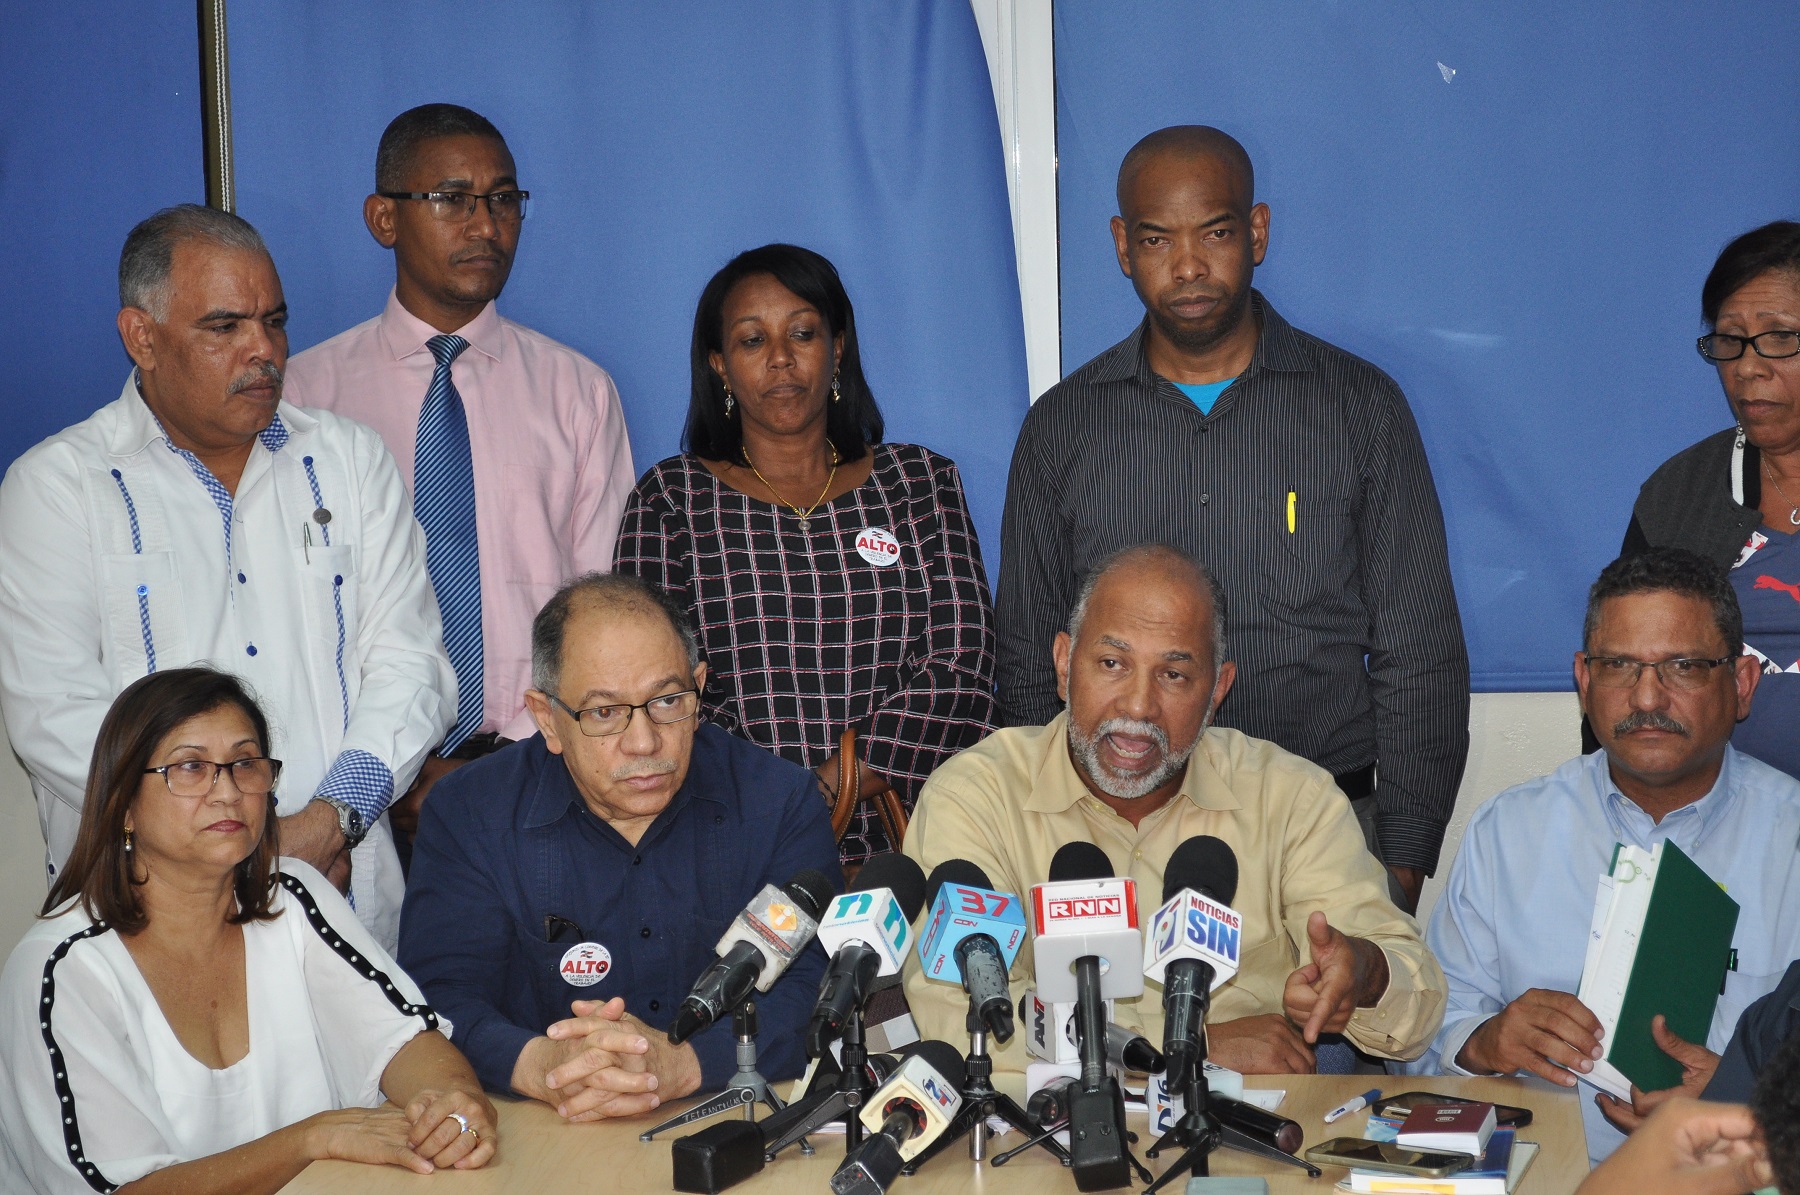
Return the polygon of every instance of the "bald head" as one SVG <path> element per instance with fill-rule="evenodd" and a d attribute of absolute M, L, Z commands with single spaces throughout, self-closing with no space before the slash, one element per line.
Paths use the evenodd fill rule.
<path fill-rule="evenodd" d="M 607 574 L 591 572 L 568 583 L 550 599 L 535 618 L 532 633 L 533 686 L 545 693 L 557 693 L 569 623 L 591 614 L 613 617 L 648 617 L 653 625 L 666 622 L 692 670 L 700 661 L 699 645 L 685 613 L 666 592 L 630 574 Z"/>
<path fill-rule="evenodd" d="M 1070 617 L 1068 632 L 1071 640 L 1080 640 L 1082 625 L 1098 594 L 1109 602 L 1186 605 L 1196 621 L 1210 624 L 1214 670 L 1224 662 L 1226 609 L 1223 592 L 1208 571 L 1187 553 L 1167 544 L 1151 543 L 1124 548 L 1105 559 L 1089 572 L 1078 592 Z"/>
<path fill-rule="evenodd" d="M 1240 211 L 1246 214 L 1254 202 L 1254 170 L 1248 154 L 1235 138 L 1215 127 L 1199 125 L 1169 126 L 1148 134 L 1133 146 L 1122 161 L 1117 180 L 1116 196 L 1120 215 L 1129 222 L 1138 208 L 1137 187 L 1140 177 L 1155 168 L 1155 173 L 1170 168 L 1180 169 L 1198 167 L 1225 172 Z"/>

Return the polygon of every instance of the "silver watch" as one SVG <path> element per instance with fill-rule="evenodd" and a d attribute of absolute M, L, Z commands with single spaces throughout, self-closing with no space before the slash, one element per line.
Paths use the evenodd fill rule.
<path fill-rule="evenodd" d="M 355 849 L 367 835 L 368 826 L 360 812 L 341 799 L 329 796 L 317 795 L 313 800 L 325 803 L 335 811 L 341 833 L 348 848 Z"/>

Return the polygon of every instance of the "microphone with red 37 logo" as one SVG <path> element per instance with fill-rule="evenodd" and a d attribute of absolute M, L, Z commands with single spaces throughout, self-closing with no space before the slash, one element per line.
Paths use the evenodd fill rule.
<path fill-rule="evenodd" d="M 1018 896 L 993 890 L 988 876 L 976 863 L 954 858 L 937 865 L 928 880 L 929 916 L 917 948 L 926 979 L 960 983 L 970 995 L 971 1012 L 1000 1044 L 1009 1041 L 1014 1031 L 1008 972 L 1026 936 L 1025 914 Z"/>

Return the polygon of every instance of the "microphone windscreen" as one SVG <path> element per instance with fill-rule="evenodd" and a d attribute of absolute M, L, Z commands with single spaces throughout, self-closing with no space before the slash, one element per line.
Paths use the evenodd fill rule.
<path fill-rule="evenodd" d="M 888 852 L 871 857 L 862 867 L 850 890 L 857 891 L 885 888 L 892 892 L 908 922 L 916 921 L 925 904 L 927 881 L 922 868 L 911 858 L 897 852 Z"/>
<path fill-rule="evenodd" d="M 1218 838 L 1208 835 L 1199 835 L 1185 840 L 1173 852 L 1165 869 L 1163 901 L 1168 902 L 1184 889 L 1191 890 L 1220 904 L 1230 906 L 1235 896 L 1239 876 L 1237 859 L 1231 847 Z"/>
<path fill-rule="evenodd" d="M 936 866 L 927 881 L 925 905 L 935 904 L 940 888 L 946 883 L 993 890 L 990 879 L 980 866 L 970 861 L 961 859 L 948 859 Z"/>
<path fill-rule="evenodd" d="M 1114 867 L 1103 850 L 1091 842 L 1077 841 L 1067 843 L 1058 849 L 1050 863 L 1049 882 L 1093 880 L 1112 878 L 1115 874 Z"/>
<path fill-rule="evenodd" d="M 815 869 L 804 869 L 796 874 L 783 889 L 816 921 L 836 894 L 836 888 L 825 874 Z"/>
<path fill-rule="evenodd" d="M 906 1047 L 903 1053 L 920 1058 L 935 1070 L 955 1089 L 961 1091 L 965 1081 L 965 1062 L 963 1054 L 952 1044 L 939 1040 L 924 1040 Z"/>

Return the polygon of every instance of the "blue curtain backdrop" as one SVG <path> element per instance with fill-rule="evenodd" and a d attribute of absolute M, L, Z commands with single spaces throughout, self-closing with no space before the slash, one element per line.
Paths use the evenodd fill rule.
<path fill-rule="evenodd" d="M 1271 250 L 1256 283 L 1289 320 L 1380 365 L 1405 388 L 1421 426 L 1449 526 L 1450 549 L 1478 690 L 1567 688 L 1587 585 L 1617 550 L 1638 485 L 1661 460 L 1731 420 L 1714 372 L 1694 353 L 1700 286 L 1717 251 L 1734 235 L 1771 219 L 1800 216 L 1800 40 L 1753 31 L 1796 28 L 1791 12 L 1737 2 L 1706 6 L 1619 0 L 1593 6 L 1534 0 L 1337 5 L 1295 0 L 1243 4 L 1057 0 L 1055 10 L 1064 370 L 1070 370 L 1125 336 L 1143 313 L 1115 262 L 1108 226 L 1118 161 L 1139 136 L 1170 123 L 1214 123 L 1241 139 L 1256 162 L 1258 197 L 1273 207 Z"/>
<path fill-rule="evenodd" d="M 1011 447 L 1028 402 L 1020 311 L 997 119 L 975 20 L 962 0 L 846 4 L 822 0 L 767 5 L 538 3 L 496 9 L 490 2 L 233 4 L 230 31 L 240 211 L 266 234 L 285 281 L 295 352 L 378 313 L 392 284 L 392 258 L 372 241 L 360 220 L 379 134 L 394 114 L 423 101 L 461 102 L 489 116 L 509 139 L 532 209 L 501 311 L 592 356 L 618 381 L 639 471 L 677 451 L 689 391 L 688 350 L 695 301 L 707 278 L 737 251 L 776 240 L 806 244 L 835 261 L 856 306 L 866 372 L 888 419 L 889 438 L 926 444 L 960 464 L 991 572 L 998 562 L 998 522 Z"/>
<path fill-rule="evenodd" d="M 204 200 L 196 20 L 193 0 L 124 0 L 64 5 L 0 0 L 0 204 L 12 229 L 0 277 L 0 471 L 36 443 L 116 398 L 131 366 L 116 334 L 118 254 L 126 234 L 139 219 L 170 203 Z"/>

